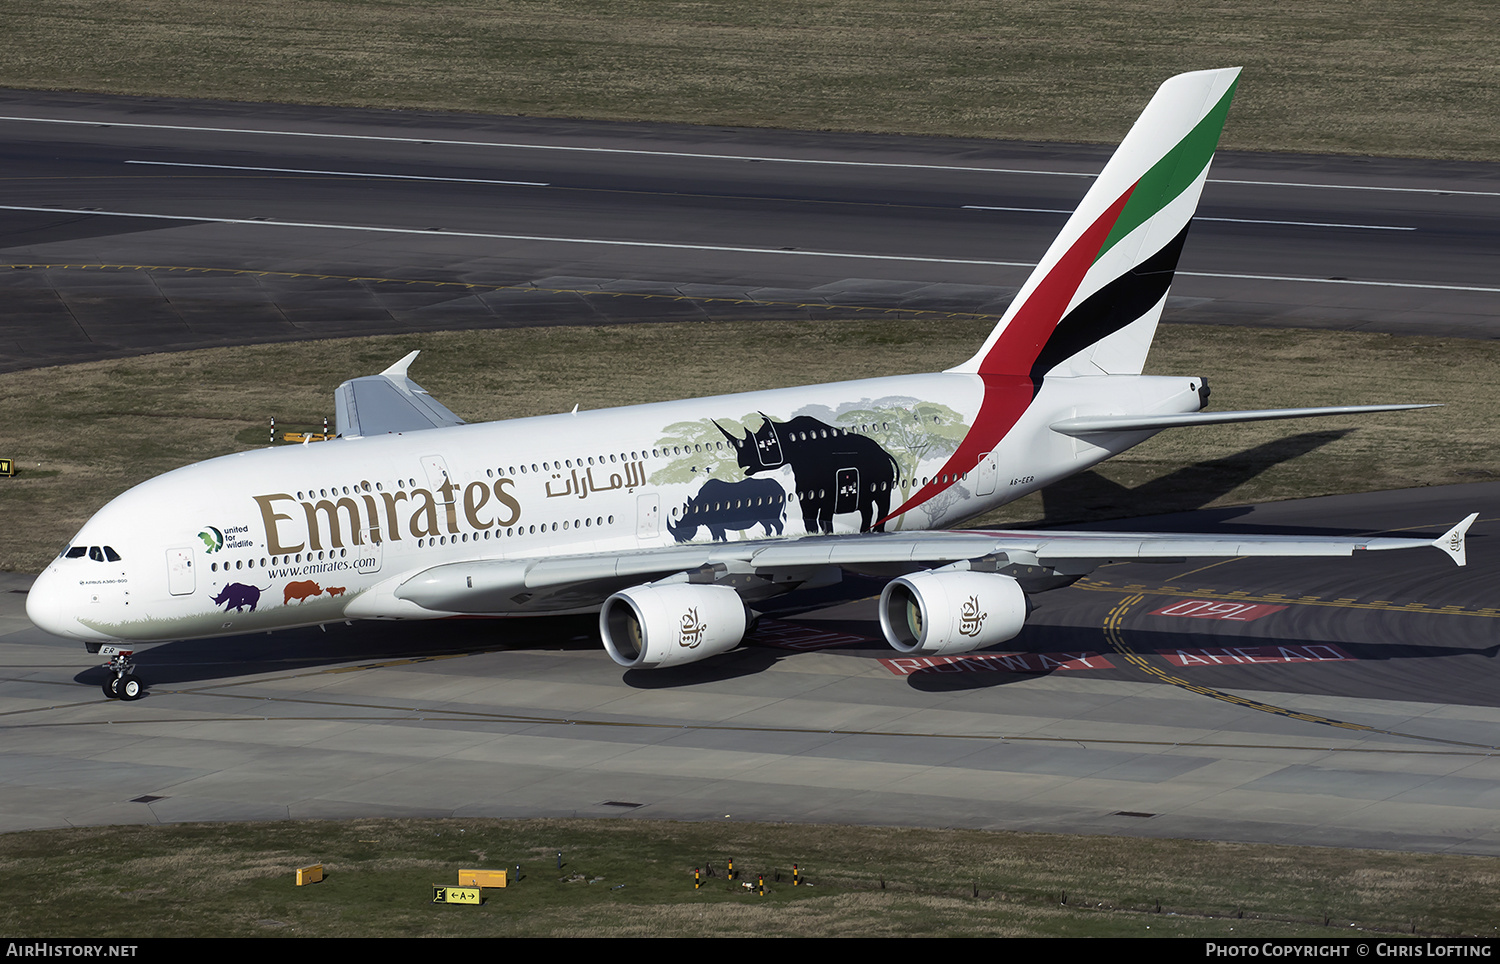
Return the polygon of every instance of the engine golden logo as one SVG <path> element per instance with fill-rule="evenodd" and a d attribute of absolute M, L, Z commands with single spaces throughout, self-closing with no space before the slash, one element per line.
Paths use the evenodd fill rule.
<path fill-rule="evenodd" d="M 981 611 L 977 595 L 972 595 L 963 605 L 961 609 L 961 620 L 959 628 L 960 633 L 971 638 L 979 635 L 984 621 L 987 617 L 987 613 Z"/>
<path fill-rule="evenodd" d="M 682 616 L 680 620 L 679 645 L 685 648 L 696 648 L 702 641 L 707 625 L 699 620 L 697 608 L 690 608 Z"/>

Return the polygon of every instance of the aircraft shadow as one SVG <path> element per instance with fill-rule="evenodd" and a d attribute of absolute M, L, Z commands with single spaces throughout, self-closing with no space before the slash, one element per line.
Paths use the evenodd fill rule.
<path fill-rule="evenodd" d="M 1351 433 L 1353 428 L 1299 434 L 1264 443 L 1232 455 L 1187 466 L 1133 488 L 1123 486 L 1091 470 L 1067 478 L 1042 489 L 1043 518 L 1020 524 L 1016 528 L 1050 526 L 1140 515 L 1144 510 L 1156 515 L 1197 510 L 1277 465 L 1308 454 Z M 1225 510 L 1232 513 L 1246 510 Z"/>
<path fill-rule="evenodd" d="M 598 649 L 602 658 L 607 659 L 597 638 L 597 616 L 558 616 L 522 619 L 454 619 L 415 623 L 362 621 L 349 628 L 341 623 L 329 625 L 326 632 L 310 628 L 156 644 L 135 653 L 136 673 L 150 686 L 168 686 L 231 679 L 278 672 L 298 673 L 335 665 L 433 659 L 449 656 L 516 650 L 561 650 Z M 102 664 L 79 672 L 74 681 L 99 686 L 108 675 Z"/>
<path fill-rule="evenodd" d="M 1184 653 L 1191 655 L 1192 665 L 1167 667 L 1173 675 L 1210 688 L 1438 702 L 1490 706 L 1500 705 L 1500 667 L 1493 662 L 1500 653 L 1500 643 L 1484 647 L 1338 642 L 1307 638 L 1226 637 L 1203 633 L 1131 629 L 1130 646 L 1136 654 L 1163 658 Z M 909 687 L 925 692 L 952 692 L 991 688 L 1059 673 L 1077 673 L 1088 678 L 1147 680 L 1105 644 L 1097 627 L 1028 627 L 1018 639 L 967 656 L 1019 653 L 1047 657 L 1054 663 L 1049 668 L 1018 672 L 981 658 L 968 665 L 954 662 L 912 672 L 906 677 Z M 1066 656 L 1103 656 L 1112 669 L 1063 669 L 1059 664 Z M 1416 661 L 1457 659 L 1476 656 L 1457 674 L 1450 664 L 1430 673 L 1413 673 Z M 1278 658 L 1283 650 L 1295 658 L 1310 653 L 1314 658 L 1289 661 Z"/>

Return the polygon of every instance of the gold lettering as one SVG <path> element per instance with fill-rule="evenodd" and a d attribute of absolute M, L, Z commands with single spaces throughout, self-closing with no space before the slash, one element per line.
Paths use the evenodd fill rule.
<path fill-rule="evenodd" d="M 478 481 L 470 483 L 466 488 L 464 494 L 464 504 L 465 516 L 470 525 L 477 530 L 489 529 L 491 522 L 480 522 L 476 515 L 478 510 L 486 504 L 490 497 L 490 492 L 485 483 Z"/>
<path fill-rule="evenodd" d="M 361 496 L 366 505 L 369 521 L 369 536 L 372 543 L 377 545 L 382 542 L 379 521 L 378 509 L 374 497 L 368 493 Z"/>
<path fill-rule="evenodd" d="M 510 526 L 515 524 L 521 517 L 521 506 L 517 499 L 505 490 L 505 486 L 514 485 L 514 480 L 509 478 L 501 478 L 495 482 L 493 489 L 497 500 L 509 508 L 512 513 L 506 518 L 497 518 L 495 524 L 500 527 Z"/>
<path fill-rule="evenodd" d="M 292 517 L 275 511 L 272 507 L 272 503 L 279 500 L 295 501 L 291 495 L 282 493 L 252 497 L 259 503 L 266 535 L 268 553 L 272 555 L 282 555 L 300 552 L 304 546 L 301 542 L 294 546 L 284 545 L 280 539 L 278 524 L 280 520 L 292 521 Z"/>
<path fill-rule="evenodd" d="M 318 513 L 323 512 L 328 522 L 330 548 L 343 548 L 344 544 L 339 519 L 339 509 L 348 509 L 353 545 L 363 545 L 363 540 L 360 531 L 360 516 L 358 504 L 352 499 L 346 497 L 339 499 L 336 504 L 325 499 L 314 504 L 302 503 L 307 520 L 310 548 L 317 550 L 325 548 L 321 542 L 321 528 L 318 523 Z"/>
<path fill-rule="evenodd" d="M 413 501 L 419 501 L 423 504 L 411 515 L 409 525 L 410 532 L 413 537 L 436 536 L 440 533 L 436 510 L 436 504 L 431 492 L 425 489 L 412 489 Z M 424 525 L 419 529 L 419 520 L 423 521 Z"/>
<path fill-rule="evenodd" d="M 396 502 L 406 500 L 408 494 L 404 491 L 386 492 L 382 493 L 386 508 L 387 522 L 386 528 L 392 541 L 400 541 L 400 531 L 401 527 L 396 512 Z"/>
<path fill-rule="evenodd" d="M 457 488 L 450 480 L 445 479 L 444 483 L 438 488 L 443 497 L 443 505 L 445 510 L 446 522 L 449 534 L 458 534 L 455 499 Z"/>

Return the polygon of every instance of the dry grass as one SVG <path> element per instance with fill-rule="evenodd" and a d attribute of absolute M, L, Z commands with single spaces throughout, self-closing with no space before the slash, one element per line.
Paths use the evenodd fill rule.
<path fill-rule="evenodd" d="M 266 443 L 272 416 L 279 426 L 318 425 L 332 414 L 332 391 L 343 379 L 379 371 L 414 347 L 424 349 L 412 375 L 460 416 L 477 421 L 774 387 L 940 369 L 966 358 L 990 326 L 988 321 L 859 321 L 841 322 L 697 323 L 436 333 L 204 350 L 0 374 L 0 425 L 6 425 L 3 455 L 16 458 L 22 475 L 0 481 L 0 516 L 9 524 L 0 552 L 0 569 L 38 572 L 95 510 L 133 484 L 184 464 Z M 1169 326 L 1160 331 L 1151 361 L 1152 372 L 1208 376 L 1216 409 L 1417 401 L 1446 402 L 1448 407 L 1423 412 L 1202 428 L 1166 433 L 1049 492 L 1050 521 L 1075 521 L 1232 504 L 1497 478 L 1491 442 L 1500 432 L 1500 410 L 1485 387 L 1500 360 L 1500 343 L 1334 332 Z M 989 523 L 1037 521 L 1045 514 L 1035 495 L 985 517 Z M 764 344 L 788 345 L 789 354 L 766 353 Z"/>
<path fill-rule="evenodd" d="M 436 0 L 422 3 L 363 0 L 256 0 L 211 4 L 175 0 L 57 0 L 44 4 L 4 3 L 0 48 L 0 85 L 217 99 L 412 108 L 788 128 L 876 131 L 1048 140 L 1118 140 L 1155 85 L 1176 71 L 1243 64 L 1248 74 L 1223 141 L 1226 148 L 1396 155 L 1492 160 L 1500 155 L 1500 71 L 1494 53 L 1500 33 L 1492 4 L 1483 1 L 1335 0 L 1314 4 L 1195 3 L 1184 0 L 1038 0 L 1027 4 L 966 0 L 796 0 L 755 4 L 622 0 L 605 4 L 533 0 Z"/>
<path fill-rule="evenodd" d="M 691 824 L 627 820 L 364 820 L 357 821 L 82 828 L 0 836 L 0 927 L 13 934 L 85 936 L 768 936 L 1331 936 L 1357 926 L 1368 932 L 1491 936 L 1500 880 L 1493 858 L 1181 841 L 942 830 L 746 824 Z M 478 909 L 428 905 L 430 883 L 454 881 L 459 866 L 517 867 L 523 876 Z M 729 856 L 746 880 L 764 873 L 770 893 L 757 897 L 721 876 Z M 294 867 L 322 862 L 328 879 L 310 888 L 292 886 Z M 790 887 L 791 863 L 798 862 L 811 887 Z M 712 865 L 717 871 L 695 892 L 691 872 Z M 554 855 L 560 850 L 567 864 L 558 872 Z"/>

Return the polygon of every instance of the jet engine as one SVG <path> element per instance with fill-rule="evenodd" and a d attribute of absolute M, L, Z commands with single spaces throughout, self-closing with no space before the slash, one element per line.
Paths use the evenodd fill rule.
<path fill-rule="evenodd" d="M 615 662 L 628 668 L 661 668 L 697 661 L 732 649 L 740 643 L 747 629 L 747 612 L 737 592 L 726 586 L 692 584 L 640 585 L 614 594 L 604 604 L 600 614 L 600 632 L 606 650 Z"/>
<path fill-rule="evenodd" d="M 900 577 L 887 584 L 880 597 L 879 612 L 884 637 L 896 650 L 909 655 L 937 656 L 966 653 L 1013 638 L 1020 632 L 1030 608 L 1025 594 L 1015 579 L 1005 575 L 967 571 L 928 571 Z"/>

